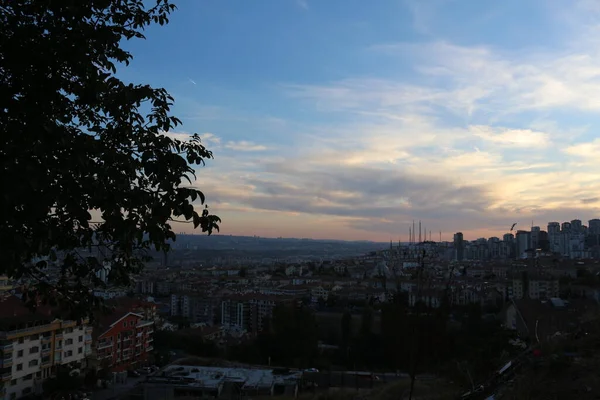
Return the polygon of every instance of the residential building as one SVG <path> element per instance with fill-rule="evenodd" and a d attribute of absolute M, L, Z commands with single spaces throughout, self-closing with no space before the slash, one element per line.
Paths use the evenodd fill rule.
<path fill-rule="evenodd" d="M 516 299 L 521 299 L 526 298 L 540 300 L 545 300 L 556 297 L 559 297 L 560 288 L 558 279 L 551 276 L 541 276 L 533 274 L 529 274 L 525 272 L 522 276 L 515 277 L 512 284 L 513 296 Z"/>
<path fill-rule="evenodd" d="M 600 219 L 592 219 L 588 221 L 588 234 L 593 235 L 600 235 Z"/>
<path fill-rule="evenodd" d="M 223 299 L 221 305 L 221 325 L 228 328 L 235 328 L 243 330 L 248 330 L 250 312 L 249 307 L 248 298 L 243 296 L 236 296 Z"/>
<path fill-rule="evenodd" d="M 457 232 L 454 236 L 454 242 L 455 260 L 458 261 L 463 261 L 464 257 L 464 240 L 463 233 L 461 232 Z"/>
<path fill-rule="evenodd" d="M 86 365 L 85 357 L 91 354 L 92 328 L 85 324 L 79 324 L 74 321 L 56 318 L 57 312 L 48 307 L 40 307 L 34 312 L 28 309 L 19 298 L 12 296 L 4 296 L 0 301 L 0 374 L 1 378 L 0 397 L 4 399 L 17 399 L 28 395 L 41 393 L 43 381 L 55 375 L 59 367 L 70 368 L 76 374 Z"/>
<path fill-rule="evenodd" d="M 220 302 L 218 298 L 208 293 L 181 293 L 177 294 L 172 294 L 170 303 L 171 311 L 171 316 L 179 316 L 187 318 L 192 323 L 204 323 L 210 325 L 215 324 L 217 317 L 217 312 Z"/>
<path fill-rule="evenodd" d="M 272 317 L 274 308 L 280 304 L 294 305 L 300 300 L 293 296 L 254 294 L 239 296 L 231 296 L 223 299 L 221 305 L 221 325 L 227 328 L 234 328 L 256 334 L 266 328 L 265 321 Z"/>
<path fill-rule="evenodd" d="M 534 249 L 534 250 L 539 248 L 540 235 L 541 229 L 539 226 L 532 226 L 530 234 L 530 248 Z"/>
<path fill-rule="evenodd" d="M 98 333 L 95 343 L 95 369 L 102 369 L 107 368 L 114 372 L 119 372 L 141 367 L 149 363 L 150 355 L 153 349 L 154 320 L 145 320 L 143 315 L 129 311 L 120 311 L 103 318 L 95 331 Z"/>
<path fill-rule="evenodd" d="M 519 230 L 516 234 L 516 259 L 523 258 L 526 251 L 531 248 L 531 233 L 523 230 Z"/>

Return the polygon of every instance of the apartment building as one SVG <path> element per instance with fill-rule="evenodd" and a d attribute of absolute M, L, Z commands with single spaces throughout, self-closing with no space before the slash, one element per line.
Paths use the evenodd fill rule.
<path fill-rule="evenodd" d="M 526 281 L 523 277 L 519 277 L 513 278 L 512 285 L 512 290 L 513 298 L 518 299 L 522 299 L 526 298 L 540 300 L 546 300 L 559 297 L 560 288 L 558 279 L 548 276 L 542 276 L 530 275 Z"/>
<path fill-rule="evenodd" d="M 233 296 L 223 299 L 221 306 L 221 324 L 226 327 L 232 327 L 256 334 L 266 328 L 265 321 L 272 317 L 274 308 L 280 304 L 293 305 L 298 303 L 298 299 L 292 296 L 278 296 L 258 294 L 251 294 L 253 295 Z"/>
<path fill-rule="evenodd" d="M 53 314 L 53 310 L 47 307 L 40 307 L 35 313 L 26 308 L 20 299 L 14 296 L 5 296 L 0 301 L 0 397 L 4 399 L 17 399 L 32 394 L 41 393 L 43 381 L 55 375 L 58 368 L 63 367 L 71 369 L 73 373 L 78 373 L 86 365 L 85 358 L 91 354 L 92 328 L 84 324 L 79 324 L 75 321 L 57 319 Z"/>
<path fill-rule="evenodd" d="M 114 372 L 120 372 L 145 366 L 150 362 L 150 357 L 153 347 L 154 320 L 145 320 L 143 315 L 128 311 L 116 312 L 100 321 L 97 330 L 98 334 L 95 345 L 94 367 L 98 369 L 107 368 Z"/>
<path fill-rule="evenodd" d="M 170 304 L 171 308 L 170 312 L 172 316 L 181 316 L 186 318 L 193 323 L 205 323 L 210 325 L 214 324 L 217 318 L 217 313 L 220 303 L 220 299 L 208 293 L 180 293 L 178 294 L 172 294 Z"/>

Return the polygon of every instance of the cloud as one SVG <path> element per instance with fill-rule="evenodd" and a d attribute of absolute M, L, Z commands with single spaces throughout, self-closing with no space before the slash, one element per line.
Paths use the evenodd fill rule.
<path fill-rule="evenodd" d="M 478 185 L 458 184 L 447 178 L 415 175 L 409 174 L 402 171 L 391 171 L 379 168 L 353 167 L 346 166 L 338 167 L 330 166 L 325 170 L 315 167 L 282 161 L 271 161 L 266 164 L 262 173 L 238 178 L 226 187 L 219 185 L 209 185 L 208 192 L 217 199 L 227 199 L 228 203 L 243 204 L 254 209 L 317 215 L 325 215 L 358 219 L 398 219 L 425 218 L 432 219 L 463 216 L 465 218 L 472 215 L 485 212 L 489 203 L 487 188 Z"/>
<path fill-rule="evenodd" d="M 497 146 L 512 147 L 523 147 L 527 148 L 534 147 L 545 147 L 550 146 L 548 134 L 542 132 L 534 131 L 530 129 L 515 129 L 493 128 L 489 126 L 471 126 L 470 129 L 474 135 Z"/>
<path fill-rule="evenodd" d="M 247 141 L 228 141 L 225 145 L 226 148 L 237 151 L 250 152 L 262 151 L 267 150 L 267 146 L 260 145 Z"/>
<path fill-rule="evenodd" d="M 296 4 L 300 7 L 306 10 L 309 8 L 308 3 L 306 0 L 296 0 Z"/>
<path fill-rule="evenodd" d="M 218 137 L 212 133 L 203 133 L 199 135 L 201 142 L 207 145 L 219 145 L 221 141 L 219 137 Z M 164 135 L 176 140 L 183 141 L 189 141 L 193 134 L 186 132 L 161 132 L 160 134 Z"/>
<path fill-rule="evenodd" d="M 575 144 L 568 147 L 563 151 L 568 154 L 580 158 L 584 158 L 593 159 L 597 160 L 600 154 L 600 137 L 590 142 L 587 142 Z"/>
<path fill-rule="evenodd" d="M 566 48 L 558 51 L 534 52 L 526 55 L 519 51 L 501 50 L 488 46 L 461 46 L 442 41 L 418 44 L 404 43 L 373 45 L 368 48 L 372 51 L 390 57 L 411 57 L 415 62 L 415 70 L 423 81 L 436 78 L 436 88 L 429 87 L 428 91 L 437 90 L 436 101 L 440 106 L 465 112 L 470 115 L 476 110 L 499 113 L 517 113 L 526 110 L 545 110 L 566 107 L 578 110 L 595 111 L 600 110 L 600 54 L 590 52 L 588 48 Z M 422 101 L 417 96 L 414 101 Z"/>
<path fill-rule="evenodd" d="M 265 138 L 252 136 L 253 142 L 227 136 L 228 129 L 208 129 L 219 137 L 205 137 L 220 150 L 211 166 L 198 174 L 198 187 L 205 191 L 214 212 L 223 213 L 225 232 L 244 226 L 244 232 L 289 236 L 309 235 L 313 223 L 313 237 L 320 226 L 339 237 L 367 238 L 405 235 L 412 219 L 421 219 L 434 236 L 442 229 L 445 240 L 450 238 L 447 233 L 462 230 L 469 236 L 501 236 L 515 220 L 543 225 L 548 221 L 600 216 L 600 170 L 595 161 L 600 151 L 600 140 L 592 136 L 600 106 L 600 55 L 589 34 L 593 28 L 571 28 L 580 35 L 552 47 L 541 48 L 500 47 L 501 41 L 492 46 L 479 37 L 460 44 L 432 35 L 436 14 L 435 6 L 443 0 L 430 3 L 412 2 L 416 27 L 425 37 L 418 43 L 380 43 L 356 49 L 356 56 L 365 56 L 387 68 L 369 70 L 369 74 L 353 73 L 351 67 L 329 80 L 322 79 L 278 84 L 282 95 L 274 100 L 291 111 L 286 119 L 249 115 L 237 110 L 209 115 L 213 118 L 241 123 L 262 133 L 267 126 L 287 140 L 273 148 Z M 578 13 L 593 12 L 577 2 L 577 11 L 567 10 L 574 21 Z"/>

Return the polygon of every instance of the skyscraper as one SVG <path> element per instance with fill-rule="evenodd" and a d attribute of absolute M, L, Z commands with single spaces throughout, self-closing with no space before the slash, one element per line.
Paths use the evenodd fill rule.
<path fill-rule="evenodd" d="M 454 236 L 455 261 L 456 260 L 461 262 L 464 258 L 464 242 L 463 233 L 461 232 L 457 232 Z"/>
<path fill-rule="evenodd" d="M 561 248 L 560 245 L 561 227 L 559 222 L 549 222 L 547 227 L 548 231 L 549 250 L 553 252 L 559 252 Z"/>
<path fill-rule="evenodd" d="M 531 242 L 530 244 L 532 249 L 535 249 L 539 248 L 539 235 L 541 230 L 539 226 L 533 226 L 531 229 Z"/>
<path fill-rule="evenodd" d="M 516 236 L 516 257 L 519 258 L 523 257 L 526 250 L 529 250 L 531 247 L 531 233 L 523 230 L 518 230 Z"/>
<path fill-rule="evenodd" d="M 573 233 L 581 233 L 583 232 L 582 221 L 578 219 L 575 219 L 571 221 L 571 229 Z"/>
<path fill-rule="evenodd" d="M 590 219 L 588 223 L 588 233 L 594 235 L 600 235 L 600 219 Z"/>

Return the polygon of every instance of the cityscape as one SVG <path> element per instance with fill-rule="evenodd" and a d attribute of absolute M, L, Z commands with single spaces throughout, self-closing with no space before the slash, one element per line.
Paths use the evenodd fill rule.
<path fill-rule="evenodd" d="M 77 321 L 58 318 L 49 307 L 40 307 L 33 316 L 21 301 L 28 279 L 2 279 L 3 369 L 8 399 L 14 393 L 39 394 L 58 365 L 67 367 L 69 376 L 95 376 L 119 388 L 119 394 L 154 398 L 192 391 L 198 395 L 228 397 L 237 390 L 244 396 L 279 393 L 283 396 L 305 391 L 307 382 L 328 386 L 358 385 L 366 390 L 406 378 L 394 370 L 404 364 L 387 361 L 383 353 L 375 364 L 357 353 L 350 357 L 353 365 L 364 365 L 359 376 L 347 371 L 333 378 L 318 371 L 344 371 L 344 346 L 360 346 L 359 342 L 346 342 L 344 329 L 349 329 L 352 335 L 386 335 L 391 318 L 397 318 L 388 307 L 441 309 L 446 302 L 455 310 L 476 306 L 484 316 L 491 317 L 519 338 L 527 338 L 534 329 L 539 341 L 552 341 L 552 335 L 575 324 L 585 324 L 590 312 L 600 311 L 600 219 L 591 219 L 586 227 L 580 220 L 548 223 L 546 231 L 534 226 L 527 230 L 513 228 L 501 238 L 465 240 L 459 231 L 452 242 L 432 242 L 416 227 L 408 242 L 376 243 L 224 236 L 214 236 L 214 255 L 203 236 L 185 234 L 167 256 L 153 258 L 141 273 L 133 276 L 129 287 L 112 283 L 109 255 L 95 275 L 106 287 L 94 289 L 93 296 L 103 299 L 112 312 L 92 320 Z M 303 308 L 308 314 L 296 318 L 312 318 L 315 331 L 303 331 L 303 335 L 314 335 L 314 355 L 278 376 L 268 365 L 287 368 L 292 361 L 283 355 L 264 353 L 261 340 L 284 309 Z M 47 262 L 46 273 L 50 282 L 60 277 L 60 260 Z M 299 347 L 307 345 L 305 336 L 285 338 Z M 156 365 L 167 365 L 167 378 L 153 373 Z M 239 251 L 223 256 L 223 248 L 235 248 Z M 180 368 L 194 368 L 193 379 Z M 371 315 L 368 329 L 364 327 L 366 315 Z M 221 376 L 206 382 L 205 375 Z M 345 318 L 349 318 L 349 327 L 343 329 Z M 188 376 L 185 384 L 177 376 Z M 540 312 L 548 319 L 540 322 Z M 203 360 L 211 356 L 210 365 Z"/>

